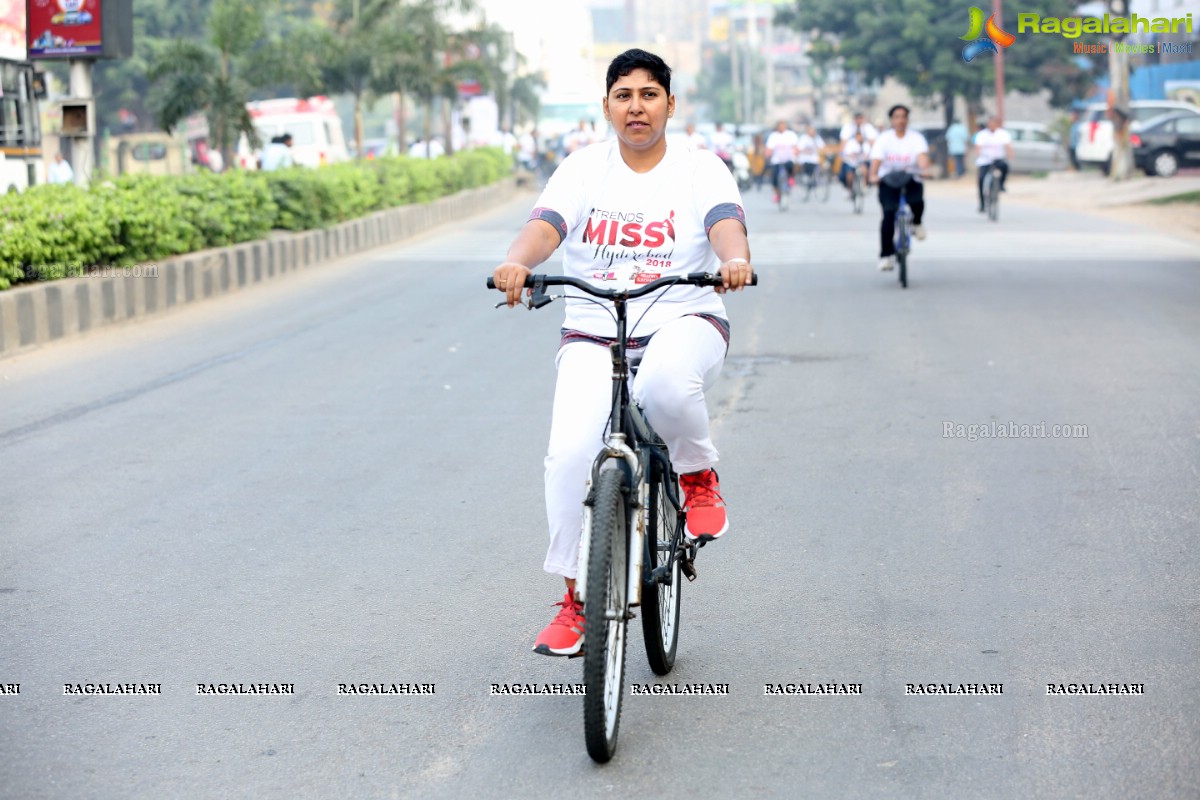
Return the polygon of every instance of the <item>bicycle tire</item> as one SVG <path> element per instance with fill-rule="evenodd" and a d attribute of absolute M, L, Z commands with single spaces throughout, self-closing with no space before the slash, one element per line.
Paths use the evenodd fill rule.
<path fill-rule="evenodd" d="M 611 759 L 616 750 L 623 690 L 627 636 L 626 591 L 628 573 L 627 556 L 627 500 L 629 492 L 628 480 L 624 469 L 601 470 L 595 489 L 588 561 L 588 582 L 584 604 L 585 632 L 583 675 L 586 694 L 584 698 L 584 729 L 587 751 L 594 762 L 605 763 Z M 615 619 L 608 619 L 610 610 L 615 612 Z"/>
<path fill-rule="evenodd" d="M 994 222 L 998 220 L 999 188 L 998 179 L 992 174 L 988 192 L 988 202 L 987 215 L 990 221 Z"/>
<path fill-rule="evenodd" d="M 897 255 L 898 269 L 898 279 L 902 288 L 907 288 L 907 253 L 898 251 Z"/>
<path fill-rule="evenodd" d="M 898 214 L 896 224 L 896 251 L 898 279 L 902 288 L 907 288 L 907 257 L 910 242 L 908 228 L 907 216 L 903 214 Z"/>
<path fill-rule="evenodd" d="M 667 585 L 651 580 L 651 573 L 670 555 L 670 548 L 674 547 L 679 515 L 666 493 L 667 483 L 673 480 L 678 494 L 678 482 L 673 474 L 656 464 L 648 484 L 646 519 L 646 550 L 643 563 L 641 610 L 642 630 L 648 661 L 654 673 L 661 676 L 669 674 L 673 668 L 678 644 L 682 583 L 680 560 L 675 557 Z"/>
<path fill-rule="evenodd" d="M 819 183 L 818 186 L 819 199 L 823 202 L 827 202 L 830 196 L 832 179 L 829 173 L 823 171 L 818 178 Z"/>
<path fill-rule="evenodd" d="M 853 185 L 853 205 L 854 213 L 861 214 L 865 204 L 865 189 L 860 178 L 856 178 Z"/>

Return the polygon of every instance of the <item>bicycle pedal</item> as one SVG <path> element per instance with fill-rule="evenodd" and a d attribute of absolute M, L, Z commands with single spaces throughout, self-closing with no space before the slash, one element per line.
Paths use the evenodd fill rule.
<path fill-rule="evenodd" d="M 689 582 L 695 581 L 697 577 L 697 572 L 694 566 L 694 563 L 690 561 L 682 561 L 680 566 L 682 574 L 686 577 Z"/>

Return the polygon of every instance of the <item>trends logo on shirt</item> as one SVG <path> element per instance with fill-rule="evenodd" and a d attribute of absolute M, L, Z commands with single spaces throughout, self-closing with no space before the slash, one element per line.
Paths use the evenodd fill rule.
<path fill-rule="evenodd" d="M 675 212 L 671 211 L 665 220 L 642 224 L 642 214 L 632 215 L 593 209 L 584 228 L 582 239 L 583 243 L 631 248 L 645 247 L 654 248 L 663 246 L 668 238 L 674 243 L 675 239 L 674 218 Z"/>

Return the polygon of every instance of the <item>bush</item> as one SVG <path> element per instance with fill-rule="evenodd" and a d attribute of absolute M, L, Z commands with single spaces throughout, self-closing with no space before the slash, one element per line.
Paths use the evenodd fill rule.
<path fill-rule="evenodd" d="M 427 202 L 465 189 L 494 183 L 511 171 L 511 161 L 499 148 L 485 148 L 431 160 L 390 157 L 365 162 L 338 164 L 315 170 L 299 167 L 268 173 L 232 171 L 221 174 L 202 172 L 179 177 L 128 176 L 84 190 L 71 185 L 34 187 L 22 194 L 7 194 L 0 197 L 0 290 L 22 281 L 54 279 L 80 275 L 95 266 L 124 266 L 265 237 L 274 228 L 296 231 L 326 227 L 390 207 Z"/>

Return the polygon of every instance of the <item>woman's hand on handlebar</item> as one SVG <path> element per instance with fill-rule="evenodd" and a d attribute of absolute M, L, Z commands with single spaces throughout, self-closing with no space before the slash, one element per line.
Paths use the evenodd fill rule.
<path fill-rule="evenodd" d="M 723 285 L 714 288 L 719 295 L 729 291 L 737 291 L 750 284 L 753 274 L 753 269 L 751 264 L 747 259 L 735 258 L 723 262 L 718 270 L 723 280 Z"/>
<path fill-rule="evenodd" d="M 506 305 L 511 308 L 521 303 L 521 294 L 524 289 L 527 277 L 532 274 L 532 270 L 521 264 L 509 261 L 498 266 L 493 272 L 493 281 L 497 289 L 506 295 Z M 532 288 L 528 292 L 532 292 Z"/>

